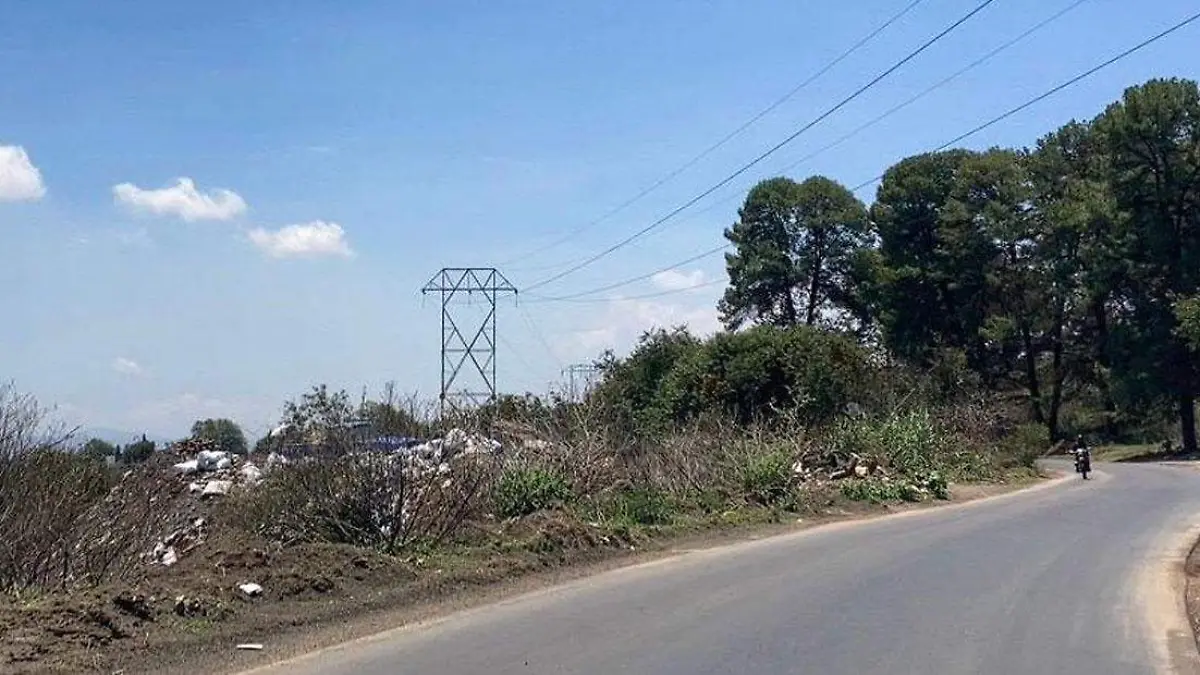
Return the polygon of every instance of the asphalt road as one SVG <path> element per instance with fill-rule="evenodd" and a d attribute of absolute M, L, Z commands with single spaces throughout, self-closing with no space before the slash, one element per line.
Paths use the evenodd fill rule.
<path fill-rule="evenodd" d="M 1162 541 L 1174 539 L 1200 518 L 1200 469 L 1148 465 L 1099 465 L 1093 481 L 1074 480 L 989 501 L 828 528 L 680 556 L 615 572 L 318 653 L 274 667 L 270 672 L 311 673 L 501 675 L 559 674 L 638 675 L 943 673 L 1132 675 L 1157 672 L 1143 578 L 1164 552 Z"/>

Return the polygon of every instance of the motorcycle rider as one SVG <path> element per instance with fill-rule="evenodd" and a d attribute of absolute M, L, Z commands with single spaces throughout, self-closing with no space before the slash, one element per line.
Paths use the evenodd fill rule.
<path fill-rule="evenodd" d="M 1084 441 L 1082 436 L 1077 436 L 1072 451 L 1075 461 L 1077 469 L 1081 464 L 1090 470 L 1090 450 Z"/>

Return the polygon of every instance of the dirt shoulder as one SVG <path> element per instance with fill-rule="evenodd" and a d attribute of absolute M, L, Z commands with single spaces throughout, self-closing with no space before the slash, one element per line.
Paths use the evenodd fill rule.
<path fill-rule="evenodd" d="M 1025 475 L 1002 483 L 951 486 L 951 501 L 878 504 L 831 499 L 803 513 L 751 510 L 728 512 L 703 521 L 681 522 L 668 527 L 613 531 L 548 513 L 500 525 L 455 548 L 400 558 L 378 555 L 347 547 L 301 546 L 272 551 L 253 541 L 226 541 L 180 563 L 169 578 L 152 578 L 136 586 L 101 588 L 82 596 L 34 598 L 0 609 L 0 633 L 4 638 L 2 672 L 120 672 L 127 673 L 237 672 L 407 624 L 428 620 L 619 567 L 648 562 L 684 552 L 788 533 L 833 523 L 964 503 L 1032 486 L 1041 478 Z M 252 599 L 236 588 L 248 580 L 262 585 L 263 594 Z M 238 650 L 238 644 L 262 644 L 262 650 Z"/>

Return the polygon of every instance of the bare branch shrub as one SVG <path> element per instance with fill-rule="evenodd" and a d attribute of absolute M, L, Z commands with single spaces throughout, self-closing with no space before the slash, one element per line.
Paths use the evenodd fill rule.
<path fill-rule="evenodd" d="M 356 452 L 339 457 L 304 460 L 271 473 L 255 491 L 242 497 L 235 510 L 242 526 L 285 545 L 303 542 L 325 542 L 358 545 L 394 553 L 418 542 L 434 546 L 458 531 L 466 519 L 479 512 L 481 494 L 485 494 L 495 473 L 495 460 L 483 455 L 458 458 L 452 464 L 430 466 L 411 455 L 368 452 Z"/>
<path fill-rule="evenodd" d="M 0 385 L 0 592 L 15 593 L 30 589 L 62 588 L 76 584 L 93 584 L 127 574 L 136 568 L 138 552 L 147 539 L 155 511 L 150 505 L 148 493 L 135 497 L 116 493 L 112 474 L 99 462 L 61 449 L 69 435 L 57 432 L 33 397 L 17 394 L 10 385 Z"/>

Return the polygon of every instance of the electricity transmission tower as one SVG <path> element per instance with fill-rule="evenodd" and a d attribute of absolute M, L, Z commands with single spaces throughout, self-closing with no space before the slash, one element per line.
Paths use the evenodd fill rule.
<path fill-rule="evenodd" d="M 595 374 L 599 372 L 599 368 L 593 364 L 577 364 L 569 365 L 563 372 L 568 378 L 568 385 L 569 401 L 578 403 L 591 389 Z"/>
<path fill-rule="evenodd" d="M 441 301 L 441 386 L 439 400 L 440 413 L 445 414 L 448 406 L 452 411 L 496 401 L 496 319 L 497 301 L 500 296 L 518 293 L 517 289 L 496 268 L 442 268 L 422 289 L 422 294 L 439 293 Z M 461 311 L 457 317 L 451 307 L 460 303 L 471 304 L 481 302 L 484 316 L 467 326 Z"/>

